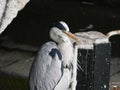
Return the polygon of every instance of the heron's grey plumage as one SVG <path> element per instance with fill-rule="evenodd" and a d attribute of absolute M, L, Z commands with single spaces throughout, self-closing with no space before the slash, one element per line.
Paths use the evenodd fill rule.
<path fill-rule="evenodd" d="M 76 82 L 77 70 L 77 45 L 72 43 L 69 37 L 74 38 L 72 39 L 77 40 L 72 33 L 69 32 L 69 29 L 66 23 L 61 21 L 60 21 L 56 27 L 52 27 L 50 31 L 50 36 L 55 42 L 50 41 L 44 44 L 40 49 L 32 65 L 29 77 L 29 84 L 30 90 L 74 90 L 76 89 L 76 85 L 77 81 Z"/>
<path fill-rule="evenodd" d="M 38 54 L 33 63 L 31 70 L 32 74 L 31 72 L 30 76 L 31 74 L 29 84 L 31 90 L 53 90 L 60 80 L 63 74 L 63 67 L 62 58 L 61 60 L 57 54 L 56 52 L 54 57 L 53 57 L 49 55 L 52 49 L 57 49 L 58 51 L 58 49 L 57 45 L 53 42 L 48 42 L 43 45 L 38 53 Z M 43 54 L 44 52 L 44 56 Z"/>

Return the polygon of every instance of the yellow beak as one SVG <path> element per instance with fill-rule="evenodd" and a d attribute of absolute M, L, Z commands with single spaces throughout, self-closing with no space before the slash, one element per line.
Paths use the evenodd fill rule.
<path fill-rule="evenodd" d="M 65 34 L 72 39 L 78 42 L 81 42 L 79 40 L 75 35 L 68 31 L 64 31 Z"/>

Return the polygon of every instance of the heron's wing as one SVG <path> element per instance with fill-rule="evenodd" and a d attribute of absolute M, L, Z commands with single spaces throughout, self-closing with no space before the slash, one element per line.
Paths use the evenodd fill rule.
<path fill-rule="evenodd" d="M 44 44 L 39 51 L 37 56 L 34 61 L 32 65 L 29 80 L 30 78 L 29 82 L 30 90 L 53 90 L 60 80 L 63 73 L 62 55 L 61 54 L 57 46 L 54 42 L 48 42 Z"/>

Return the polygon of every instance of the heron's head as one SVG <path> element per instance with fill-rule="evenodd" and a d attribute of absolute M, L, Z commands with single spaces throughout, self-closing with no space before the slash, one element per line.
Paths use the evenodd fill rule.
<path fill-rule="evenodd" d="M 69 31 L 69 27 L 68 26 L 65 22 L 61 21 L 57 23 L 56 26 L 52 27 L 50 31 L 50 35 L 51 39 L 58 43 L 66 42 L 70 42 L 70 38 L 76 41 L 79 41 L 76 36 L 75 36 Z"/>

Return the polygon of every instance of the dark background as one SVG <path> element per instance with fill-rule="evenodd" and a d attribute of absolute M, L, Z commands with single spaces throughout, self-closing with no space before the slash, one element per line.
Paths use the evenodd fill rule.
<path fill-rule="evenodd" d="M 49 40 L 50 40 L 49 35 L 49 31 L 50 27 L 54 25 L 57 22 L 61 20 L 66 22 L 69 25 L 71 32 L 92 31 L 91 30 L 99 31 L 105 34 L 110 31 L 113 30 L 120 29 L 120 0 L 48 0 L 31 0 L 22 11 L 19 12 L 18 15 L 7 28 L 3 33 L 3 35 L 7 35 L 9 39 L 11 39 L 16 42 L 23 43 L 40 46 L 41 45 L 45 42 Z M 116 56 L 120 56 L 119 52 L 120 48 L 119 49 L 120 42 L 120 38 L 119 36 L 115 36 L 110 39 L 112 42 L 112 51 L 117 53 L 111 53 L 114 54 Z M 84 29 L 91 24 L 94 27 L 91 29 Z M 83 3 L 86 2 L 88 3 Z"/>

